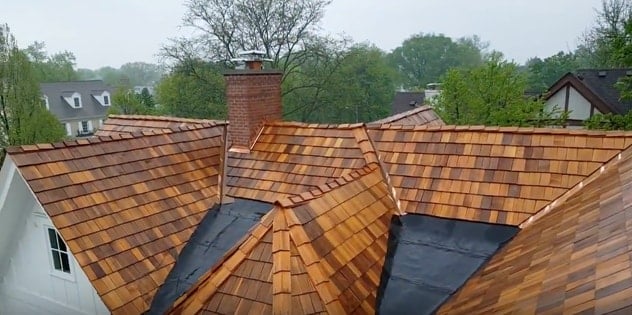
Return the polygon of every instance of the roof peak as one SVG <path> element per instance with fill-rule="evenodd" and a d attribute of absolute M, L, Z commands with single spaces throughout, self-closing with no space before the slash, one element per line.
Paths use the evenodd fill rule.
<path fill-rule="evenodd" d="M 130 133 L 113 134 L 106 136 L 95 136 L 87 138 L 74 139 L 51 143 L 47 143 L 28 145 L 24 145 L 8 147 L 6 150 L 8 154 L 16 154 L 58 149 L 63 148 L 81 146 L 85 146 L 94 144 L 141 138 L 146 137 L 171 134 L 221 126 L 221 124 L 215 124 L 205 123 L 200 126 L 196 126 L 190 125 L 167 128 L 148 130 L 130 132 Z"/>
<path fill-rule="evenodd" d="M 203 123 L 207 123 L 219 125 L 223 125 L 228 123 L 228 120 L 219 120 L 205 119 L 189 118 L 185 118 L 169 116 L 162 116 L 140 115 L 109 115 L 108 118 L 122 119 L 127 120 L 140 120 L 161 121 L 174 122 Z"/>
<path fill-rule="evenodd" d="M 487 126 L 479 125 L 442 125 L 426 126 L 402 125 L 386 123 L 380 124 L 367 124 L 367 128 L 372 129 L 383 129 L 421 131 L 461 131 L 466 132 L 470 131 L 485 132 L 502 132 L 526 134 L 533 134 L 576 135 L 595 136 L 618 137 L 627 137 L 632 136 L 632 131 L 606 131 L 579 129 L 557 128 L 516 127 Z"/>

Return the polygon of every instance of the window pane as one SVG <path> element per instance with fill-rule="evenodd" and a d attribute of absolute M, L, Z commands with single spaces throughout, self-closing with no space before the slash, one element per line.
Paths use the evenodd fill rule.
<path fill-rule="evenodd" d="M 65 272 L 70 273 L 69 260 L 68 254 L 66 253 L 60 253 L 62 264 L 62 271 Z"/>
<path fill-rule="evenodd" d="M 64 242 L 61 238 L 59 234 L 57 232 L 57 237 L 59 248 L 59 250 L 65 252 L 67 251 L 66 246 Z"/>
<path fill-rule="evenodd" d="M 107 104 L 105 105 L 109 104 L 109 98 L 106 94 L 104 97 L 104 104 Z"/>
<path fill-rule="evenodd" d="M 56 270 L 60 270 L 62 269 L 60 255 L 58 251 L 54 250 L 52 250 L 52 254 L 54 267 Z"/>
<path fill-rule="evenodd" d="M 58 249 L 57 237 L 56 232 L 54 229 L 48 229 L 48 234 L 51 248 L 56 249 Z"/>
<path fill-rule="evenodd" d="M 74 105 L 75 107 L 79 107 L 80 106 L 80 102 L 79 98 L 74 98 Z"/>

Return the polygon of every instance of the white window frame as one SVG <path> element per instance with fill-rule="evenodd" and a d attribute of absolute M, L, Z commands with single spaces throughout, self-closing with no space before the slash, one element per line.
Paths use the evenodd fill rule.
<path fill-rule="evenodd" d="M 79 121 L 78 124 L 78 133 L 79 135 L 83 135 L 88 134 L 92 132 L 92 124 L 90 120 L 86 121 Z M 86 123 L 86 127 L 88 128 L 84 128 L 84 124 L 82 123 Z"/>
<path fill-rule="evenodd" d="M 103 93 L 102 97 L 103 101 L 103 105 L 106 106 L 110 106 L 111 104 L 111 99 L 110 95 L 107 91 Z"/>
<path fill-rule="evenodd" d="M 57 229 L 52 226 L 48 225 L 43 225 L 49 265 L 50 274 L 56 277 L 73 282 L 76 281 L 75 276 L 75 270 L 73 264 L 73 257 L 67 245 L 57 230 Z M 67 255 L 68 259 L 68 272 L 62 271 L 55 268 L 54 260 L 52 255 L 53 251 L 57 251 L 60 256 L 60 264 L 63 264 L 61 257 L 62 253 Z M 49 230 L 53 230 L 59 237 L 64 243 L 67 251 L 61 251 L 61 250 L 52 248 Z"/>

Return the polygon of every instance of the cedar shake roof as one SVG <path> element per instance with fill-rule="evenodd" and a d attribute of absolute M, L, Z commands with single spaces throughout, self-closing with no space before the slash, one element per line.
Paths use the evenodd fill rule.
<path fill-rule="evenodd" d="M 129 134 L 140 131 L 168 131 L 175 128 L 182 128 L 187 127 L 200 128 L 209 127 L 217 125 L 223 125 L 227 122 L 219 120 L 195 119 L 181 118 L 161 116 L 133 115 L 109 115 L 107 119 L 95 134 L 97 136 L 109 136 L 115 134 Z"/>
<path fill-rule="evenodd" d="M 147 310 L 154 294 L 166 278 L 181 250 L 209 208 L 219 201 L 218 174 L 220 170 L 223 126 L 203 128 L 192 128 L 99 137 L 46 145 L 34 145 L 10 148 L 9 155 L 30 187 L 109 310 L 116 314 L 142 313 Z"/>
<path fill-rule="evenodd" d="M 396 211 L 396 207 L 377 165 L 372 164 L 302 195 L 300 199 L 284 199 L 279 201 L 276 208 L 265 217 L 227 257 L 225 261 L 201 278 L 199 284 L 175 303 L 171 313 L 191 314 L 200 312 L 228 314 L 248 311 L 261 314 L 281 313 L 285 314 L 346 313 L 374 313 L 380 277 L 386 254 L 388 231 L 392 214 Z"/>
<path fill-rule="evenodd" d="M 363 124 L 345 125 L 323 125 L 292 123 L 274 123 L 265 126 L 250 153 L 229 153 L 227 176 L 227 196 L 273 202 L 280 198 L 302 193 L 340 177 L 352 171 L 363 167 L 369 163 L 378 161 Z"/>
<path fill-rule="evenodd" d="M 585 178 L 632 143 L 632 133 L 611 133 L 561 129 L 549 129 L 452 126 L 432 127 L 392 127 L 370 128 L 369 133 L 372 139 L 401 202 L 401 209 L 410 213 L 426 214 L 440 217 L 501 224 L 518 225 Z"/>
<path fill-rule="evenodd" d="M 438 115 L 434 111 L 431 106 L 425 105 L 420 107 L 400 113 L 387 117 L 383 119 L 372 122 L 371 124 L 383 124 L 406 125 L 418 125 L 437 126 L 444 125 L 444 123 Z"/>
<path fill-rule="evenodd" d="M 440 217 L 455 222 L 462 220 L 524 227 L 512 241 L 495 255 L 494 248 L 503 244 L 502 236 L 481 253 L 458 248 L 444 251 L 456 262 L 453 252 L 477 258 L 482 267 L 440 311 L 459 314 L 486 313 L 507 310 L 572 310 L 572 306 L 594 307 L 597 312 L 627 307 L 629 258 L 624 230 L 632 155 L 632 132 L 593 132 L 576 130 L 461 126 L 409 126 L 393 123 L 378 125 L 317 125 L 297 123 L 267 123 L 248 153 L 225 152 L 226 123 L 161 118 L 113 116 L 111 135 L 49 145 L 35 145 L 9 149 L 10 156 L 107 306 L 114 313 L 142 313 L 148 310 L 158 289 L 162 286 L 191 236 L 222 196 L 265 202 L 276 205 L 226 253 L 196 282 L 173 306 L 172 313 L 229 313 L 251 310 L 262 313 L 375 313 L 383 280 L 392 276 L 382 268 L 392 262 L 392 271 L 407 270 L 409 260 L 422 267 L 428 256 L 402 261 L 407 245 L 390 256 L 389 232 L 392 214 L 412 213 L 401 229 L 414 228 L 416 218 Z M 445 233 L 445 244 L 456 243 L 450 228 L 457 225 L 450 222 L 432 227 Z M 463 280 L 438 289 L 443 296 L 450 296 Z M 431 235 L 419 244 L 431 248 L 441 248 Z M 418 241 L 418 235 L 410 232 L 394 242 Z M 475 235 L 489 242 L 485 231 Z M 441 270 L 441 263 L 426 270 Z M 620 163 L 616 158 L 627 148 Z M 433 275 L 411 279 L 434 279 Z"/>
<path fill-rule="evenodd" d="M 612 312 L 619 314 L 631 314 L 632 307 L 632 275 L 631 268 L 632 240 L 630 230 L 632 219 L 632 187 L 629 182 L 632 177 L 632 149 L 627 149 L 623 154 L 597 172 L 571 193 L 553 204 L 548 213 L 524 228 L 516 237 L 494 256 L 488 264 L 478 272 L 440 309 L 439 314 L 542 313 L 557 314 L 565 313 L 600 314 Z"/>

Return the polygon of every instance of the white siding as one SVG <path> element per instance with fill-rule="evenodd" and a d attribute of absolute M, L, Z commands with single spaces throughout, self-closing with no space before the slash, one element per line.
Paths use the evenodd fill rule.
<path fill-rule="evenodd" d="M 571 86 L 569 92 L 568 109 L 570 112 L 569 119 L 578 120 L 585 120 L 590 118 L 591 103 L 586 99 L 576 90 Z M 565 106 L 566 94 L 566 87 L 564 87 L 546 101 L 545 106 L 546 110 L 552 110 L 556 104 L 560 110 L 564 110 Z M 596 108 L 594 113 L 600 113 Z"/>
<path fill-rule="evenodd" d="M 566 87 L 561 89 L 557 93 L 553 95 L 546 101 L 545 106 L 546 110 L 551 110 L 557 106 L 559 110 L 564 110 L 565 106 Z"/>
<path fill-rule="evenodd" d="M 571 87 L 569 97 L 569 111 L 571 111 L 569 115 L 570 120 L 571 119 L 584 120 L 590 118 L 590 110 L 591 106 L 590 102 L 586 99 L 577 91 Z"/>
<path fill-rule="evenodd" d="M 5 240 L 0 246 L 0 314 L 108 314 L 108 311 L 85 274 L 79 266 L 75 259 L 71 256 L 71 265 L 72 277 L 60 277 L 56 275 L 51 263 L 46 226 L 52 226 L 52 222 L 35 199 L 19 174 L 15 172 L 8 190 L 8 198 L 4 200 L 0 199 L 0 240 Z"/>

